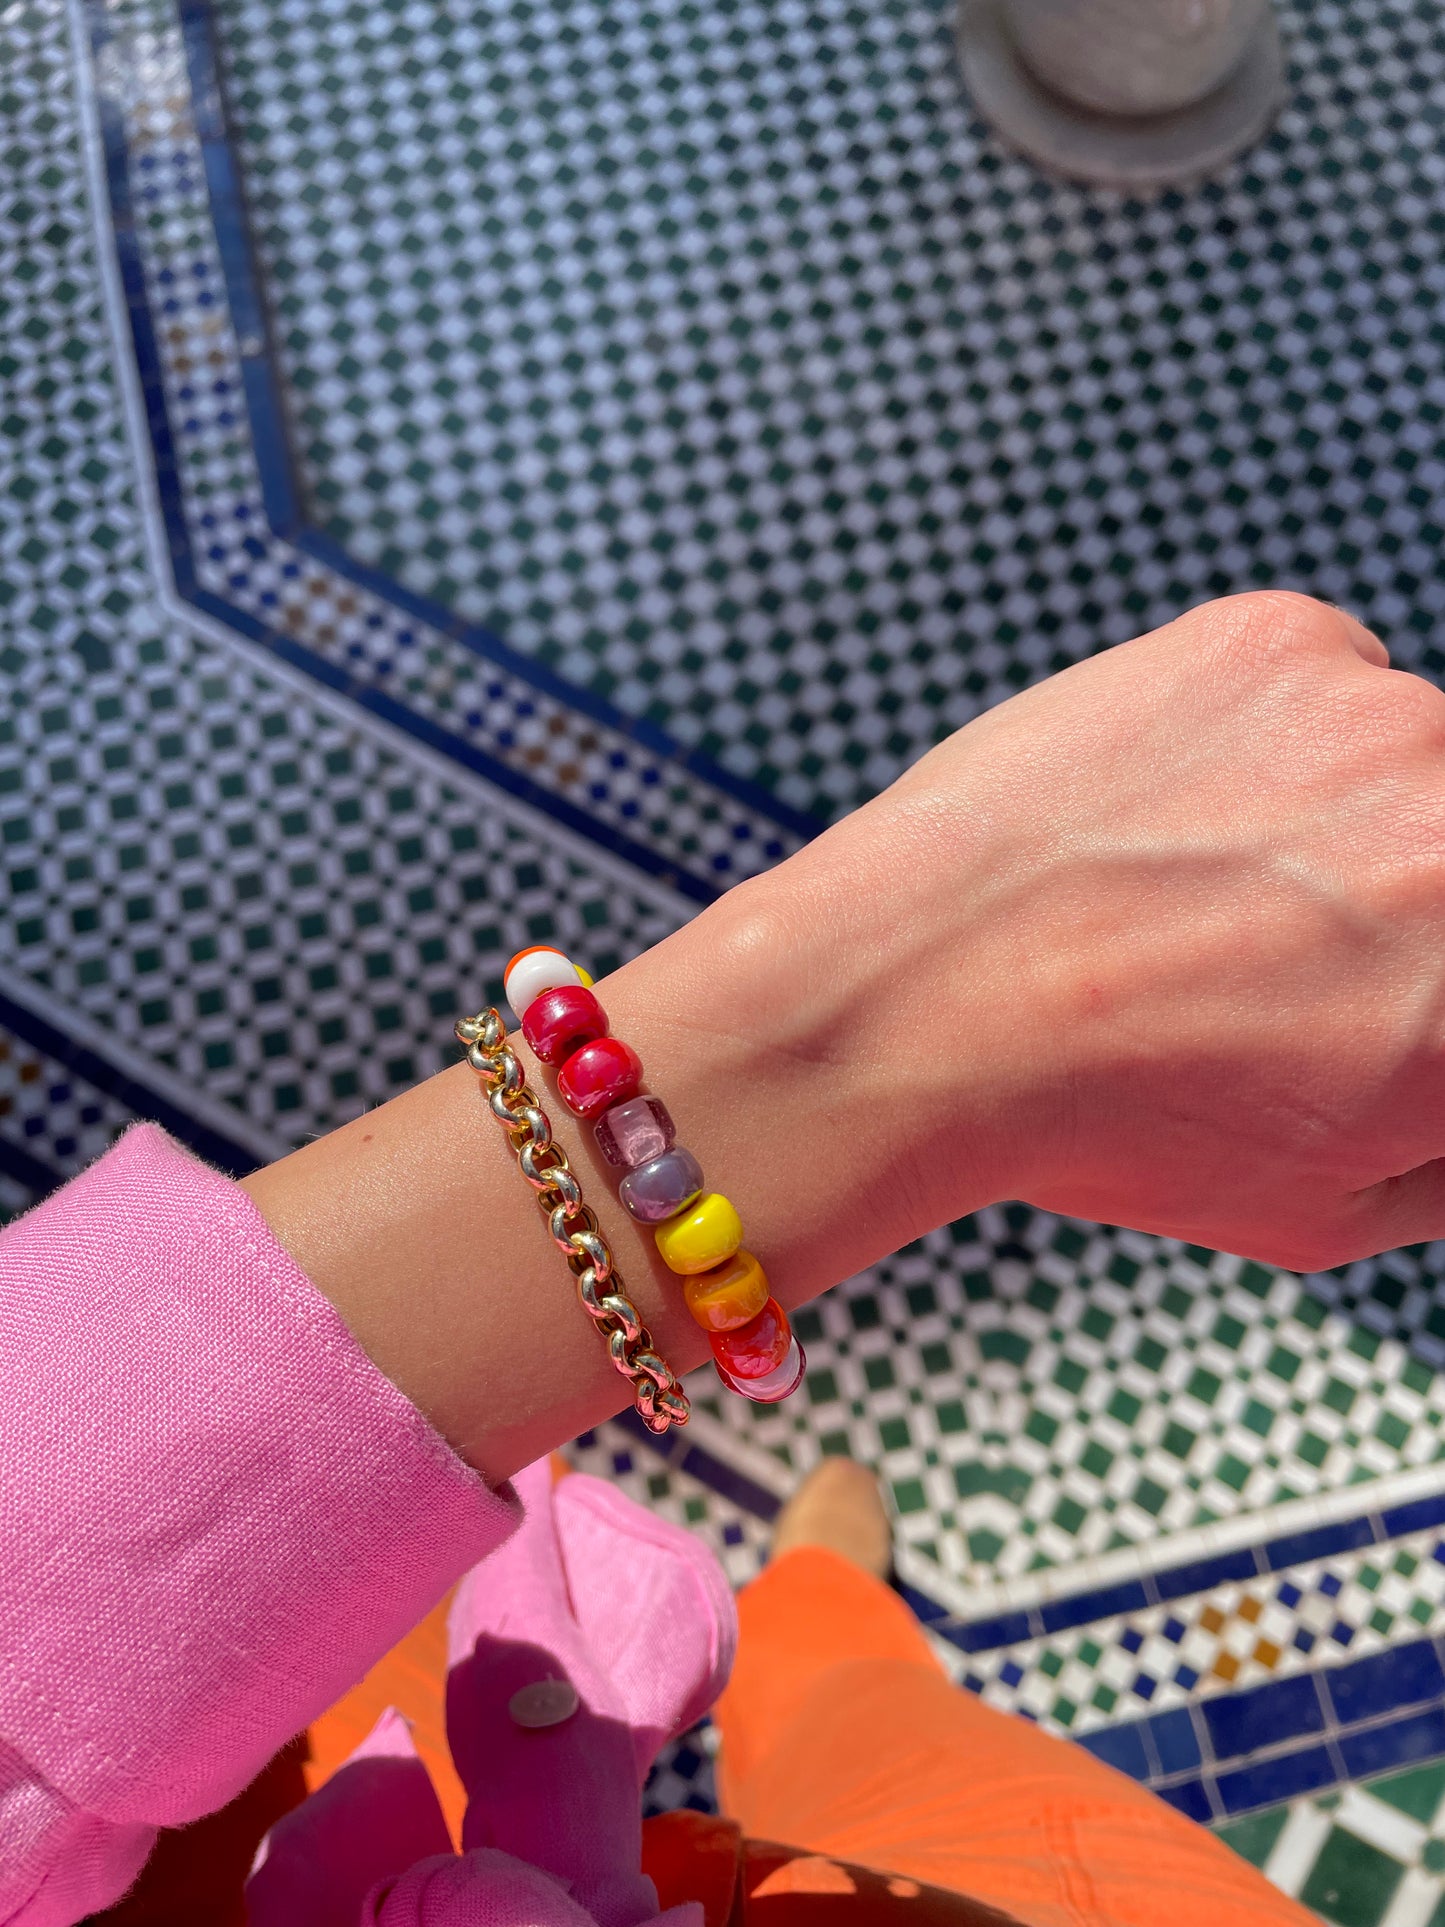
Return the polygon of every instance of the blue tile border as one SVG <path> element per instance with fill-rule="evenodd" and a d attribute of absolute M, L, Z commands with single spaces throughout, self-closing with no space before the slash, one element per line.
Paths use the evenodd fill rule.
<path fill-rule="evenodd" d="M 1445 1672 L 1435 1645 L 1427 1639 L 1399 1645 L 1321 1673 L 1326 1704 L 1341 1728 L 1356 1724 L 1379 1712 L 1417 1705 L 1445 1702 Z"/>
<path fill-rule="evenodd" d="M 1036 1606 L 964 1621 L 914 1587 L 901 1583 L 896 1588 L 917 1617 L 958 1649 L 969 1654 L 1000 1650 L 1029 1640 L 1198 1593 L 1230 1581 L 1260 1577 L 1339 1551 L 1386 1543 L 1399 1536 L 1445 1522 L 1444 1494 L 1377 1514 L 1368 1514 L 1305 1534 L 1278 1537 L 1261 1547 L 1236 1550 L 1138 1579 L 1074 1594 Z M 659 1441 L 629 1412 L 616 1421 L 650 1451 L 670 1461 L 753 1516 L 771 1522 L 781 1508 L 778 1496 L 729 1466 L 683 1433 Z M 1382 1685 L 1388 1676 L 1392 1693 L 1410 1668 L 1441 1668 L 1439 1681 L 1414 1697 L 1429 1698 L 1436 1689 L 1445 1701 L 1445 1663 L 1429 1660 L 1395 1662 L 1395 1657 L 1430 1647 L 1428 1640 L 1326 1670 L 1325 1678 L 1366 1677 L 1364 1670 L 1375 1666 Z M 1317 1675 L 1307 1672 L 1220 1699 L 1230 1701 Z M 1283 1556 L 1299 1544 L 1306 1548 L 1292 1557 Z M 1168 1722 L 1174 1712 L 1153 1717 Z"/>
<path fill-rule="evenodd" d="M 1331 1523 L 1271 1540 L 1261 1550 L 1269 1571 L 1275 1571 L 1312 1561 L 1345 1551 L 1361 1549 L 1377 1536 L 1368 1516 L 1344 1521 Z"/>
<path fill-rule="evenodd" d="M 719 887 L 690 874 L 642 844 L 636 843 L 509 765 L 413 711 L 376 686 L 355 684 L 340 666 L 197 585 L 193 572 L 188 579 L 188 600 L 201 611 L 271 650 L 279 659 L 385 721 L 570 830 L 588 838 L 650 878 L 703 905 L 717 900 Z"/>
<path fill-rule="evenodd" d="M 1101 1759 L 1145 1783 L 1185 1811 L 1225 1818 L 1348 1779 L 1353 1780 L 1445 1755 L 1445 1640 L 1421 1639 L 1363 1659 L 1284 1678 L 1083 1736 L 1078 1743 Z"/>
<path fill-rule="evenodd" d="M 1201 1710 L 1207 1745 L 1207 1756 L 1218 1761 L 1247 1758 L 1276 1742 L 1281 1732 L 1295 1736 L 1326 1733 L 1327 1711 L 1318 1684 L 1318 1674 L 1304 1672 L 1203 1701 Z"/>
<path fill-rule="evenodd" d="M 259 1162 L 253 1149 L 194 1118 L 180 1106 L 37 1013 L 0 991 L 0 1025 L 125 1105 L 142 1118 L 156 1121 L 210 1165 L 232 1178 L 244 1177 L 256 1169 Z M 37 1200 L 64 1181 L 64 1176 L 32 1159 Z M 0 1138 L 0 1167 L 17 1149 Z M 30 1183 L 17 1166 L 9 1173 Z"/>
<path fill-rule="evenodd" d="M 101 0 L 86 0 L 92 65 L 113 238 L 156 478 L 156 489 L 176 591 L 188 604 L 436 751 L 696 904 L 713 902 L 727 885 L 716 877 L 693 873 L 377 688 L 356 682 L 343 668 L 202 585 L 182 507 L 177 449 L 137 230 L 131 168 L 122 108 L 105 84 L 105 53 L 118 36 Z M 284 416 L 274 370 L 265 352 L 242 353 L 242 384 L 273 535 L 324 560 L 360 586 L 372 587 L 396 608 L 411 608 L 405 592 L 379 575 L 373 584 L 326 536 L 300 528 L 285 449 Z M 262 322 L 258 293 L 234 287 L 237 250 L 246 248 L 239 187 L 228 151 L 217 150 L 221 115 L 210 23 L 203 7 L 187 6 L 184 39 L 194 78 L 198 66 L 202 81 L 194 95 L 208 188 L 241 347 L 251 348 Z M 547 690 L 548 672 L 498 641 L 496 649 L 473 652 L 594 721 L 628 736 L 657 761 L 659 776 L 686 774 L 797 835 L 814 836 L 824 825 L 791 811 L 738 779 L 721 780 L 718 773 L 679 753 L 661 733 L 628 719 L 614 720 L 577 699 L 577 691 L 557 679 L 556 692 Z M 451 638 L 467 642 L 467 633 L 447 611 L 427 608 L 426 619 Z M 763 854 L 776 859 L 784 846 L 768 843 Z"/>
<path fill-rule="evenodd" d="M 1361 1779 L 1381 1772 L 1445 1756 L 1445 1705 L 1437 1705 L 1423 1711 L 1413 1713 L 1383 1725 L 1367 1726 L 1339 1738 L 1339 1749 L 1348 1778 Z"/>
<path fill-rule="evenodd" d="M 1440 1493 L 1384 1510 L 1380 1516 L 1383 1536 L 1391 1538 L 1445 1524 L 1445 1489 Z"/>
<path fill-rule="evenodd" d="M 1412 1641 L 1357 1660 L 1298 1673 L 1093 1731 L 1076 1742 L 1199 1820 L 1219 1820 L 1331 1784 L 1445 1755 L 1445 1638 Z M 1287 1549 L 1306 1541 L 1305 1560 L 1378 1542 L 1445 1521 L 1444 1498 L 1421 1501 L 1312 1533 L 1275 1538 L 1264 1547 L 1185 1565 L 1156 1579 L 1093 1590 L 1035 1609 L 962 1622 L 928 1595 L 905 1583 L 895 1588 L 922 1624 L 965 1653 L 999 1650 L 1044 1634 L 1208 1589 L 1221 1581 L 1258 1576 L 1285 1568 Z M 781 1501 L 684 1434 L 658 1441 L 628 1412 L 617 1421 L 637 1442 L 753 1515 L 771 1522 Z"/>
<path fill-rule="evenodd" d="M 306 523 L 287 431 L 282 383 L 266 324 L 264 297 L 244 215 L 244 188 L 225 113 L 218 44 L 210 0 L 178 0 L 178 11 L 222 272 L 237 338 L 242 345 L 247 411 L 263 486 L 263 501 L 270 531 L 345 577 L 598 725 L 633 740 L 656 756 L 806 841 L 826 827 L 825 822 L 784 803 L 761 786 L 675 740 L 660 725 L 622 710 L 583 686 L 558 675 L 543 662 L 514 649 L 488 627 L 465 622 L 452 611 L 355 558 L 324 531 Z"/>
<path fill-rule="evenodd" d="M 1344 1551 L 1386 1544 L 1400 1536 L 1445 1522 L 1444 1494 L 1378 1513 L 1373 1512 L 1298 1534 L 1278 1537 L 1258 1547 L 1239 1548 L 1114 1585 L 1064 1597 L 1033 1608 L 938 1627 L 941 1634 L 967 1652 L 986 1651 L 1085 1625 L 1100 1619 L 1192 1596 L 1223 1584 L 1259 1578 Z"/>
<path fill-rule="evenodd" d="M 1188 1596 L 1214 1585 L 1259 1576 L 1261 1569 L 1255 1550 L 1251 1548 L 1239 1548 L 1172 1568 L 1151 1576 L 1149 1584 L 1159 1603 Z"/>
<path fill-rule="evenodd" d="M 22 1185 L 33 1194 L 32 1201 L 38 1203 L 64 1181 L 63 1175 L 32 1155 L 28 1150 L 6 1137 L 0 1136 L 0 1173 Z"/>
<path fill-rule="evenodd" d="M 1265 1806 L 1282 1803 L 1304 1794 L 1321 1791 L 1345 1778 L 1339 1758 L 1326 1743 L 1255 1761 L 1218 1776 L 1213 1783 L 1213 1799 L 1224 1816 L 1232 1817 Z M 1208 1794 L 1209 1782 L 1200 1782 Z"/>
<path fill-rule="evenodd" d="M 1121 1613 L 1142 1610 L 1155 1602 L 1150 1599 L 1143 1579 L 1135 1579 L 1046 1603 L 1038 1610 L 1037 1617 L 1043 1633 L 1053 1633 L 1070 1629 Z"/>

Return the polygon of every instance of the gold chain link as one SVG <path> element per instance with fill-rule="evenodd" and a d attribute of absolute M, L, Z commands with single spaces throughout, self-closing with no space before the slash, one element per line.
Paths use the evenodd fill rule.
<path fill-rule="evenodd" d="M 650 1431 L 660 1434 L 689 1421 L 690 1403 L 671 1370 L 655 1352 L 650 1333 L 625 1291 L 608 1245 L 563 1150 L 552 1138 L 550 1126 L 507 1040 L 507 1030 L 495 1006 L 474 1017 L 457 1020 L 456 1037 L 467 1046 L 467 1061 L 481 1078 L 492 1113 L 504 1129 L 525 1178 L 533 1188 L 553 1238 L 575 1278 L 581 1303 L 605 1338 L 614 1367 L 631 1382 L 637 1410 Z"/>

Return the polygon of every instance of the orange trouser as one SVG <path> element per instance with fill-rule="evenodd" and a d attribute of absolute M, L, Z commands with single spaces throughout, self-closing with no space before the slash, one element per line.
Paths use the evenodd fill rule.
<path fill-rule="evenodd" d="M 723 1806 L 747 1834 L 968 1895 L 1035 1927 L 1261 1927 L 1314 1927 L 1314 1916 L 1280 1894 L 1214 1836 L 1081 1748 L 1048 1736 L 1031 1723 L 996 1711 L 948 1681 L 910 1611 L 890 1589 L 834 1553 L 807 1546 L 782 1554 L 740 1596 L 741 1637 L 734 1675 L 716 1710 Z"/>
<path fill-rule="evenodd" d="M 831 1552 L 801 1547 L 776 1559 L 740 1596 L 741 1638 L 734 1676 L 717 1709 L 724 1806 L 752 1841 L 785 1842 L 807 1853 L 972 1898 L 1029 1927 L 1313 1927 L 1314 1917 L 1281 1895 L 1207 1832 L 1086 1753 L 951 1686 L 909 1611 L 889 1589 Z M 897 1882 L 858 1897 L 849 1921 L 827 1867 L 784 1881 L 742 1879 L 751 1904 L 736 1911 L 737 1853 L 764 1871 L 780 1856 L 774 1848 L 739 1847 L 735 1831 L 651 1822 L 648 1865 L 667 1903 L 702 1896 L 712 1927 L 973 1927 L 980 1914 L 891 1900 Z M 240 1882 L 262 1831 L 301 1796 L 298 1757 L 293 1751 L 219 1815 L 164 1837 L 137 1889 L 104 1919 L 118 1927 L 241 1927 Z M 327 1778 L 389 1703 L 407 1713 L 456 1837 L 465 1796 L 447 1752 L 443 1728 L 445 1601 L 311 1730 L 310 1785 Z M 766 1922 L 755 1903 L 770 1891 Z"/>

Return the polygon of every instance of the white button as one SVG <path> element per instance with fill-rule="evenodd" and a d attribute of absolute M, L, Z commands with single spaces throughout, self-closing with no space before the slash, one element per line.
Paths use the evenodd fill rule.
<path fill-rule="evenodd" d="M 537 1681 L 518 1690 L 509 1701 L 508 1710 L 513 1722 L 524 1729 L 543 1729 L 563 1723 L 577 1711 L 580 1702 L 577 1690 L 569 1680 L 564 1678 Z"/>

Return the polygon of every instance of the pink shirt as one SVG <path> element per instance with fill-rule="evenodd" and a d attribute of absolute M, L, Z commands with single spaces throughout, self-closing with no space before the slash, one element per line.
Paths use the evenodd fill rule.
<path fill-rule="evenodd" d="M 361 1351 L 342 1320 L 278 1243 L 246 1194 L 150 1125 L 136 1125 L 102 1159 L 0 1235 L 0 1922 L 6 1927 L 64 1927 L 119 1897 L 143 1864 L 156 1831 L 222 1806 L 297 1732 L 357 1680 L 463 1573 L 514 1539 L 496 1565 L 468 1585 L 471 1619 L 453 1629 L 455 1656 L 478 1661 L 473 1726 L 495 1731 L 501 1779 L 515 1736 L 479 1662 L 520 1584 L 534 1588 L 538 1535 L 556 1535 L 545 1483 L 534 1482 L 524 1532 L 518 1493 L 490 1490 Z M 302 1859 L 318 1865 L 320 1835 L 332 1827 L 338 1920 L 435 1927 L 575 1927 L 599 1917 L 563 1863 L 544 1874 L 498 1848 L 515 1843 L 484 1827 L 474 1854 L 450 1854 L 399 1720 L 368 1742 L 371 1754 L 409 1773 L 423 1819 L 413 1825 L 396 1781 L 368 1819 L 366 1795 L 333 1795 L 331 1819 L 314 1799 L 293 1820 L 316 1833 Z M 707 1654 L 678 1658 L 716 1692 L 730 1656 L 731 1602 L 697 1550 L 668 1544 L 708 1630 Z M 398 1834 L 380 1885 L 365 1898 L 346 1877 L 352 1843 L 380 1827 Z M 558 1652 L 574 1634 L 555 1545 L 551 1609 L 534 1612 L 539 1647 Z M 252 1900 L 252 1919 L 321 1921 L 314 1898 L 289 1913 L 277 1854 L 270 1901 Z M 587 1747 L 594 1688 L 581 1647 L 543 1670 L 566 1670 L 583 1689 L 584 1715 L 569 1743 Z M 657 1909 L 632 1860 L 629 1897 L 610 1927 L 628 1927 Z M 653 1723 L 691 1714 L 699 1694 L 679 1673 L 673 1699 Z M 486 1805 L 487 1749 L 473 1747 L 474 1802 Z M 611 1504 L 575 1480 L 578 1515 Z M 529 1797 L 545 1807 L 551 1782 L 545 1772 Z"/>

